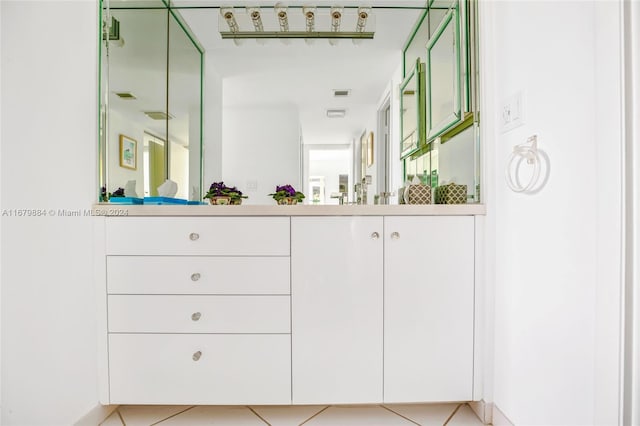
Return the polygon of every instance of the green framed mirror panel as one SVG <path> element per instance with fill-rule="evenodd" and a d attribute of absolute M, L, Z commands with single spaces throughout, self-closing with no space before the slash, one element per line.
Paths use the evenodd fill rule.
<path fill-rule="evenodd" d="M 425 144 L 426 139 L 424 118 L 425 94 L 424 86 L 425 80 L 424 64 L 417 60 L 413 69 L 400 85 L 400 104 L 401 112 L 400 116 L 401 124 L 400 128 L 401 136 L 401 159 L 413 153 Z"/>
<path fill-rule="evenodd" d="M 427 141 L 431 141 L 447 130 L 456 125 L 462 119 L 461 102 L 460 48 L 458 8 L 454 7 L 447 12 L 442 21 L 426 45 L 426 107 Z"/>
<path fill-rule="evenodd" d="M 202 90 L 203 50 L 182 21 L 180 16 L 168 7 L 166 2 L 159 0 L 126 1 L 112 0 L 100 2 L 100 13 L 103 31 L 112 33 L 110 37 L 103 36 L 100 48 L 100 69 L 99 183 L 109 193 L 119 188 L 132 189 L 137 197 L 158 196 L 157 188 L 168 178 L 178 184 L 177 198 L 196 200 L 200 198 L 202 183 Z M 129 144 L 124 159 L 121 139 Z"/>

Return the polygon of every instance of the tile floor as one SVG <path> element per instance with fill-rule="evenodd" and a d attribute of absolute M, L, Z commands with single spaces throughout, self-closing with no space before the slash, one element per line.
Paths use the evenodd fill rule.
<path fill-rule="evenodd" d="M 399 404 L 356 406 L 120 406 L 99 426 L 150 426 L 154 425 L 167 426 L 171 425 L 190 426 L 210 425 L 231 426 L 302 426 L 401 426 L 405 425 L 438 426 L 479 426 L 483 424 L 467 404 L 452 403 L 454 404 Z"/>

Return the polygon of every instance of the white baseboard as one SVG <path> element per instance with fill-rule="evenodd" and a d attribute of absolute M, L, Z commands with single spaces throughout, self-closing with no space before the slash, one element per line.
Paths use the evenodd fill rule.
<path fill-rule="evenodd" d="M 483 423 L 485 425 L 491 425 L 493 420 L 492 415 L 492 404 L 487 403 L 483 400 L 479 401 L 472 401 L 468 403 L 469 406 Z"/>
<path fill-rule="evenodd" d="M 98 405 L 92 409 L 81 418 L 74 423 L 74 426 L 95 426 L 100 424 L 110 416 L 118 407 L 118 405 Z"/>
<path fill-rule="evenodd" d="M 509 419 L 507 417 L 495 404 L 491 404 L 492 406 L 492 411 L 493 423 L 491 423 L 495 426 L 514 426 L 514 423 Z"/>

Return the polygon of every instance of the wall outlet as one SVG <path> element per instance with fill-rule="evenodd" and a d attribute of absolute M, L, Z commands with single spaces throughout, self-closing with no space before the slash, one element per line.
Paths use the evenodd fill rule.
<path fill-rule="evenodd" d="M 258 184 L 257 180 L 250 180 L 246 181 L 246 190 L 249 192 L 256 192 L 258 188 Z"/>
<path fill-rule="evenodd" d="M 502 101 L 502 106 L 500 110 L 501 117 L 500 115 L 501 130 L 503 133 L 511 130 L 524 124 L 524 97 L 521 91 Z"/>

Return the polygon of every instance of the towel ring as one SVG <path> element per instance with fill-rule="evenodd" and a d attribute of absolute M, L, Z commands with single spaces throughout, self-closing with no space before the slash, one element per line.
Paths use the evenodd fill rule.
<path fill-rule="evenodd" d="M 528 192 L 533 190 L 537 185 L 540 175 L 540 156 L 537 147 L 537 134 L 528 138 L 526 142 L 515 146 L 506 166 L 505 173 L 506 182 L 510 189 L 516 192 Z M 526 159 L 526 163 L 533 166 L 533 172 L 529 181 L 526 185 L 522 185 L 519 178 L 519 172 L 521 164 Z"/>

